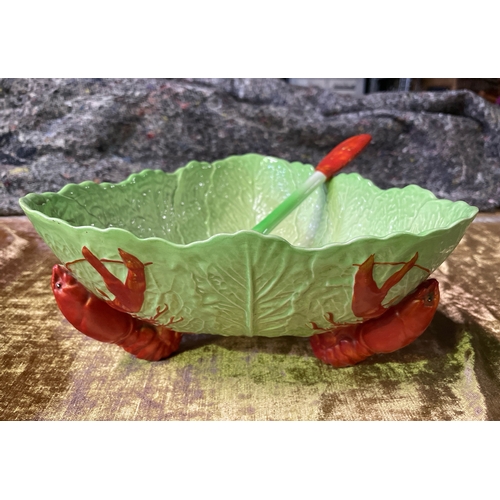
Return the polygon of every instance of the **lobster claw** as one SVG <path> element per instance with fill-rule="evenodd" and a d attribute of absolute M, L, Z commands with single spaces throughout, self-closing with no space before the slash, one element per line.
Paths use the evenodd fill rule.
<path fill-rule="evenodd" d="M 148 322 L 135 318 L 129 314 L 112 307 L 105 301 L 100 299 L 94 294 L 86 289 L 66 267 L 56 264 L 53 268 L 51 284 L 56 302 L 63 315 L 77 330 L 94 339 L 103 342 L 117 344 L 138 358 L 156 362 L 167 357 L 178 349 L 182 336 L 183 335 L 164 326 L 156 326 Z"/>
<path fill-rule="evenodd" d="M 118 250 L 123 262 L 127 268 L 128 272 L 124 283 L 114 276 L 94 254 L 85 246 L 82 249 L 82 255 L 101 276 L 105 283 L 107 288 L 115 297 L 113 301 L 109 301 L 111 306 L 123 312 L 137 312 L 141 309 L 144 299 L 144 293 L 146 289 L 145 266 L 138 258 L 127 252 L 121 249 Z M 107 295 L 101 291 L 102 295 Z"/>

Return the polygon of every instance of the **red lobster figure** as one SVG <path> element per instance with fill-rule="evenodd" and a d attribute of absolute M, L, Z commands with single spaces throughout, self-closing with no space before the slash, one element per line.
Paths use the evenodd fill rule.
<path fill-rule="evenodd" d="M 53 267 L 51 285 L 58 306 L 65 318 L 78 330 L 88 336 L 99 341 L 116 344 L 140 359 L 156 361 L 166 358 L 178 349 L 182 335 L 165 326 L 154 324 L 154 320 L 168 308 L 166 308 L 149 321 L 139 319 L 129 314 L 138 312 L 142 307 L 146 285 L 144 269 L 145 265 L 137 258 L 121 249 L 117 249 L 124 262 L 107 260 L 103 262 L 121 262 L 127 267 L 128 273 L 124 283 L 114 276 L 104 265 L 86 246 L 81 250 L 84 258 L 67 264 L 68 267 L 76 262 L 88 261 L 102 277 L 108 290 L 116 297 L 112 300 L 102 300 L 83 286 L 65 266 L 57 264 Z M 178 322 L 171 317 L 168 325 Z M 105 292 L 98 290 L 106 298 Z"/>
<path fill-rule="evenodd" d="M 321 360 L 336 367 L 352 366 L 377 353 L 388 353 L 393 352 L 411 343 L 425 331 L 432 320 L 439 302 L 439 287 L 436 279 L 429 279 L 419 285 L 416 290 L 396 305 L 388 308 L 382 306 L 382 302 L 391 288 L 401 280 L 411 268 L 418 267 L 429 274 L 429 270 L 417 265 L 418 253 L 408 262 L 400 263 L 376 263 L 373 254 L 361 265 L 355 275 L 353 291 L 352 308 L 354 314 L 364 320 L 357 324 L 346 325 L 334 323 L 333 314 L 329 313 L 324 317 L 334 327 L 330 329 L 323 329 L 313 322 L 312 326 L 314 330 L 320 330 L 325 333 L 312 335 L 310 343 L 315 355 Z M 373 278 L 373 269 L 375 264 L 403 264 L 403 267 L 387 279 L 380 289 Z"/>

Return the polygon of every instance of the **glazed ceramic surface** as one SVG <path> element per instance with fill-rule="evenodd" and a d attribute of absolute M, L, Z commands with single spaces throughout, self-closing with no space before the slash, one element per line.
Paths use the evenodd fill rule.
<path fill-rule="evenodd" d="M 100 259 L 111 273 L 123 282 L 128 274 L 117 249 L 122 249 L 138 258 L 145 266 L 146 287 L 142 309 L 135 315 L 145 319 L 157 316 L 156 321 L 164 325 L 176 319 L 170 328 L 182 332 L 274 337 L 283 335 L 312 336 L 311 321 L 328 328 L 325 315 L 332 315 L 339 324 L 358 321 L 351 308 L 354 276 L 360 265 L 372 255 L 376 257 L 373 275 L 379 285 L 418 252 L 418 262 L 387 295 L 384 304 L 395 304 L 410 292 L 444 261 L 457 245 L 478 210 L 465 203 L 438 199 L 430 192 L 414 185 L 399 189 L 381 190 L 357 174 L 341 174 L 315 192 L 268 236 L 250 230 L 314 172 L 313 166 L 252 154 L 228 158 L 211 164 L 194 161 L 172 173 L 148 169 L 118 184 L 87 182 L 67 185 L 57 193 L 29 194 L 20 200 L 21 206 L 39 233 L 63 264 L 67 264 L 80 281 L 98 296 L 112 298 L 101 276 L 81 255 L 84 245 Z"/>

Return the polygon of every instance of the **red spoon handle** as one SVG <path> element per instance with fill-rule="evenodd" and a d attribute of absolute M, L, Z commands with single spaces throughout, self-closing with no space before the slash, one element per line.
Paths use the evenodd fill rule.
<path fill-rule="evenodd" d="M 342 142 L 338 145 L 325 157 L 319 163 L 315 170 L 319 171 L 329 178 L 336 172 L 342 168 L 354 158 L 368 145 L 371 140 L 371 135 L 367 134 L 363 134 L 351 137 Z"/>

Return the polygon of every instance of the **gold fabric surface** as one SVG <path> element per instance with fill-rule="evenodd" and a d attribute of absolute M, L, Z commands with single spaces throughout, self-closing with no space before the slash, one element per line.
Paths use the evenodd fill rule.
<path fill-rule="evenodd" d="M 500 416 L 500 214 L 479 214 L 458 247 L 434 275 L 441 284 L 441 304 L 429 329 L 411 345 L 395 353 L 375 356 L 354 367 L 338 369 L 325 365 L 314 357 L 308 339 L 285 337 L 275 339 L 185 335 L 179 352 L 167 360 L 155 363 L 137 360 L 117 346 L 97 342 L 76 331 L 59 313 L 50 288 L 51 267 L 58 261 L 25 217 L 0 217 L 0 420 L 498 420 Z"/>

